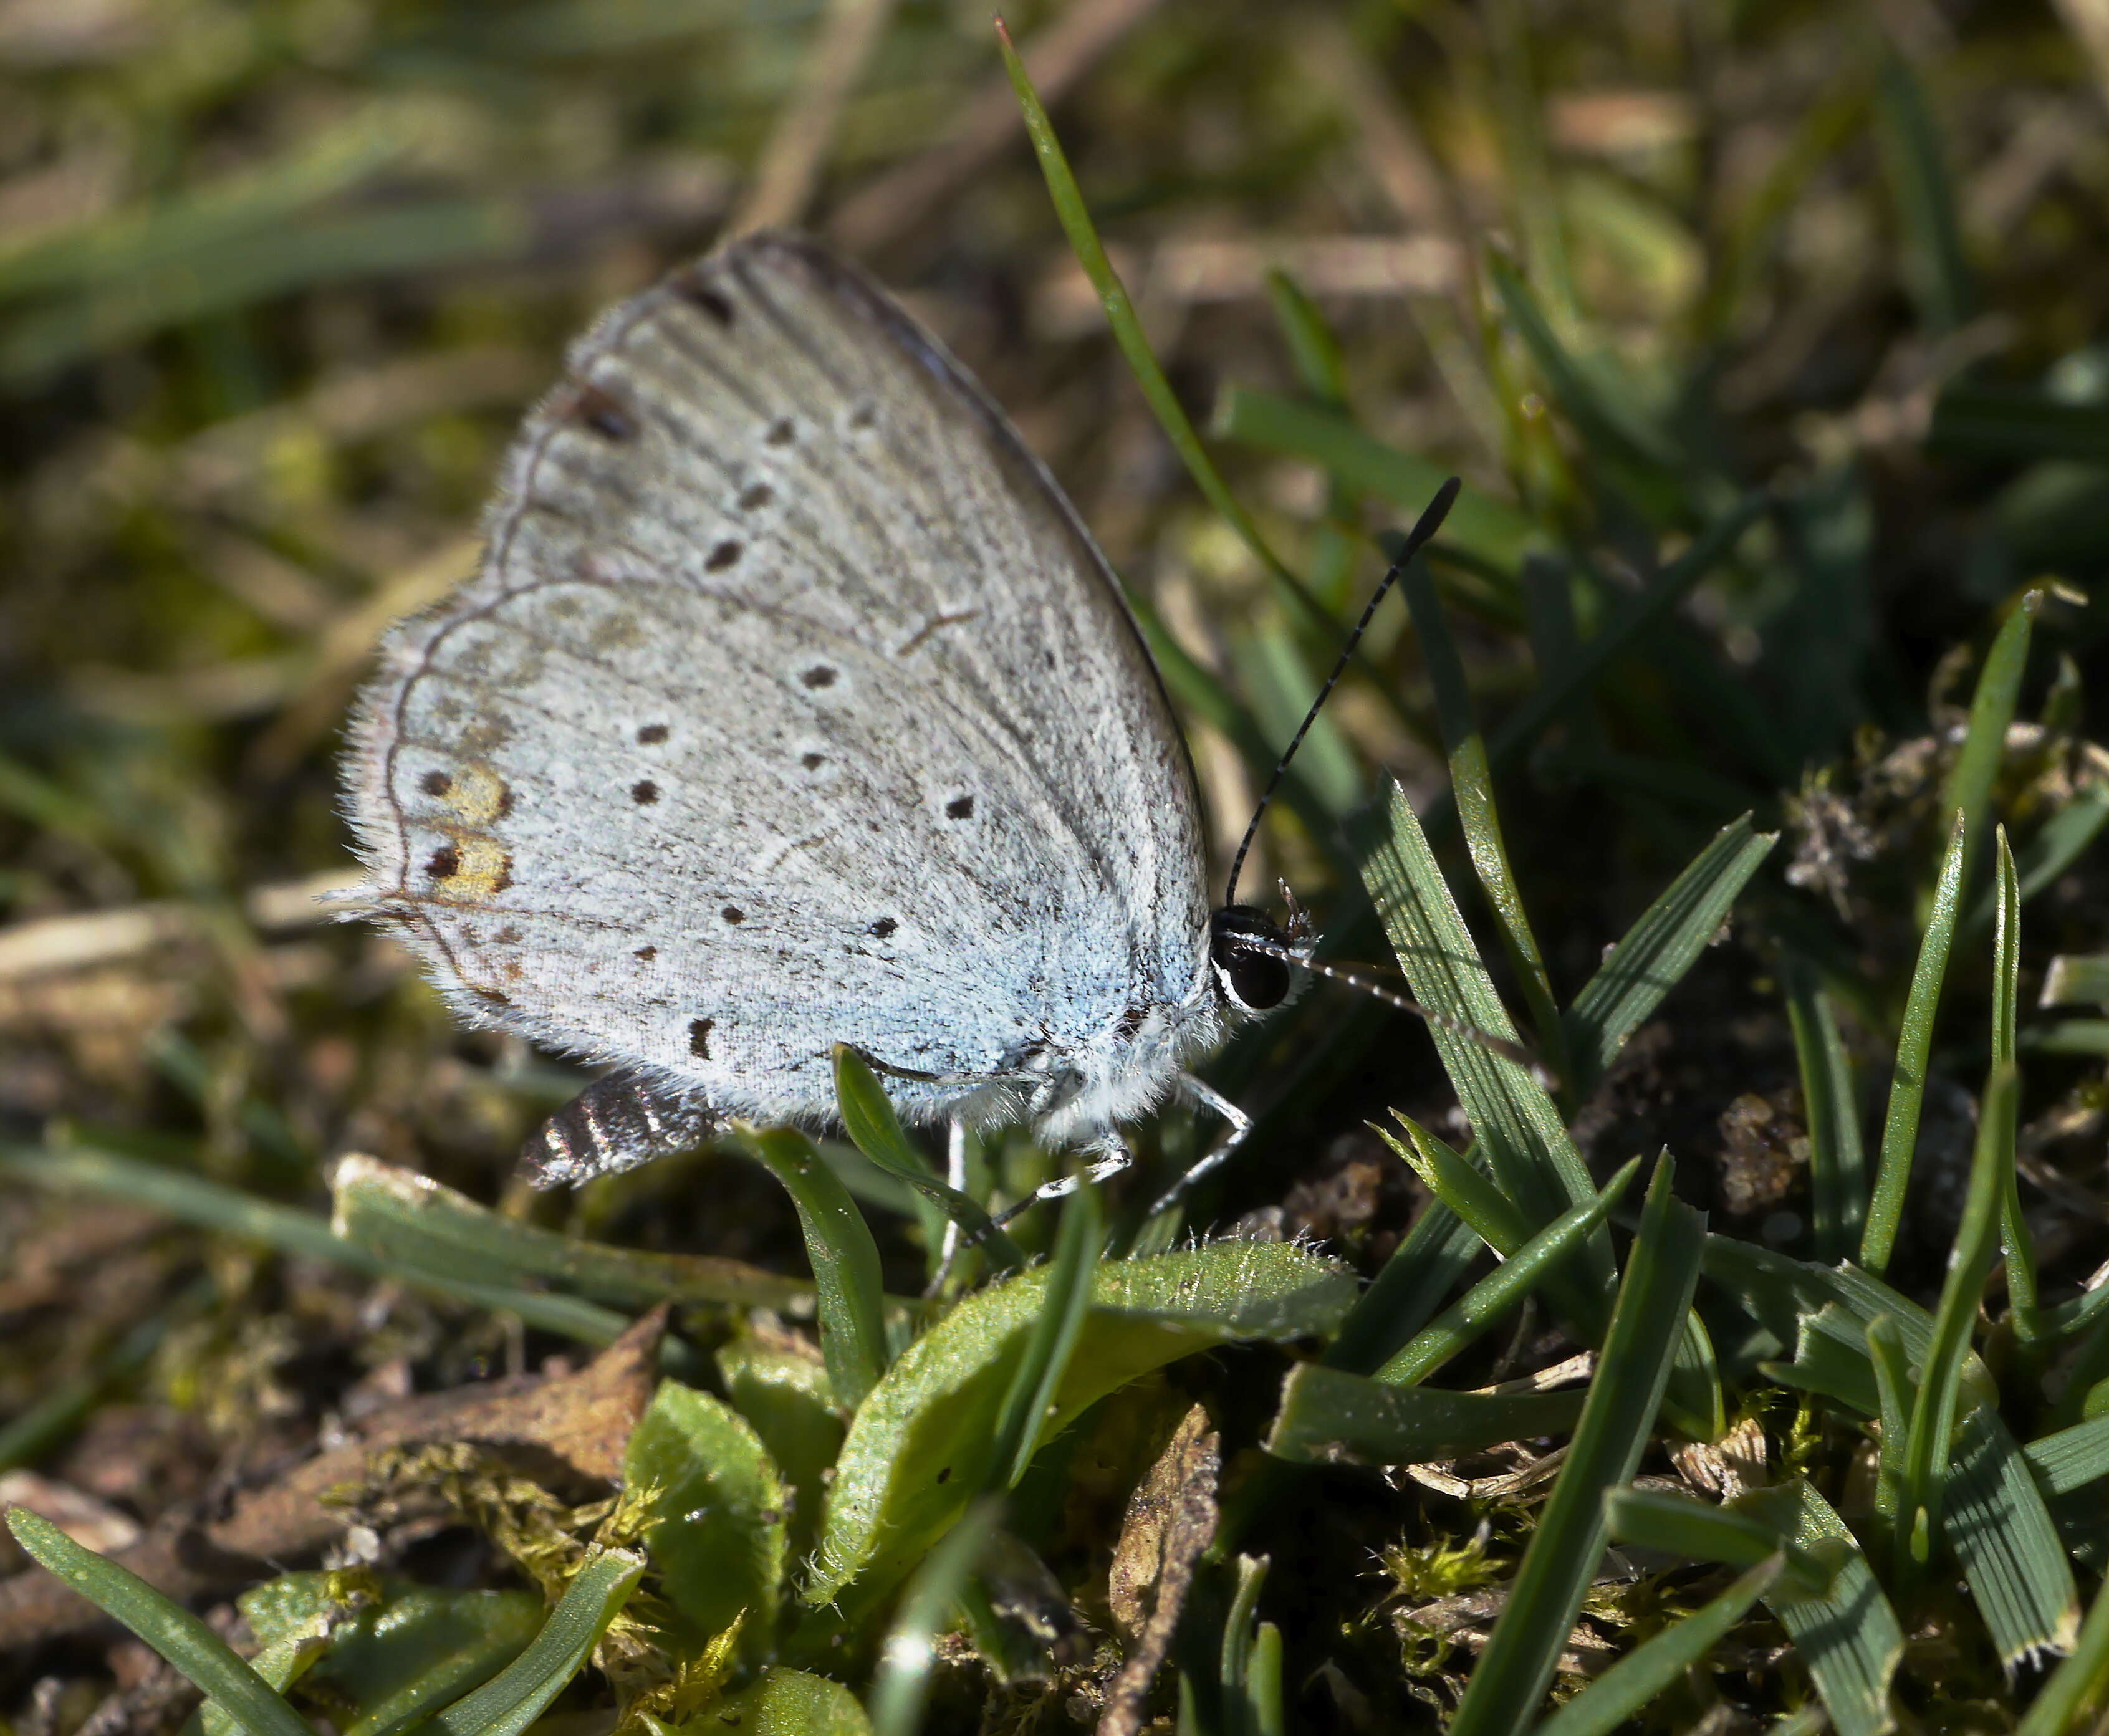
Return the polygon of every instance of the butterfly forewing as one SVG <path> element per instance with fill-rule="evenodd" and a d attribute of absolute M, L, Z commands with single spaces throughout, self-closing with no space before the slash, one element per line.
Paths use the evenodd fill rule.
<path fill-rule="evenodd" d="M 579 1053 L 635 1063 L 705 1089 L 720 1107 L 758 1115 L 824 1111 L 833 1044 L 851 1041 L 884 1063 L 935 1074 L 985 1074 L 1014 1066 L 1023 1046 L 1101 1030 L 1127 1008 L 1194 997 L 1205 969 L 1206 909 L 1193 776 L 1160 685 L 1113 579 L 1066 503 L 1004 420 L 928 336 L 864 279 L 797 239 L 763 236 L 735 246 L 616 309 L 573 349 L 567 380 L 522 430 L 481 572 L 437 610 L 397 629 L 363 710 L 352 772 L 352 812 L 378 893 L 464 1010 Z"/>

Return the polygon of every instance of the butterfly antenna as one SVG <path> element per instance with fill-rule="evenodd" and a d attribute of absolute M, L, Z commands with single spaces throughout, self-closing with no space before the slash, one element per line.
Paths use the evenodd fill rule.
<path fill-rule="evenodd" d="M 1558 1082 L 1529 1048 L 1520 1042 L 1500 1037 L 1447 1015 L 1428 1008 L 1364 975 L 1361 970 L 1311 959 L 1289 947 L 1240 935 L 1235 943 L 1240 949 L 1281 959 L 1291 966 L 1345 984 L 1372 998 L 1443 1029 L 1526 1068 L 1547 1089 L 1556 1089 Z"/>
<path fill-rule="evenodd" d="M 1437 533 L 1453 505 L 1461 485 L 1455 476 L 1443 484 L 1411 530 L 1347 639 L 1334 665 L 1270 776 L 1231 863 L 1224 900 L 1225 906 L 1234 904 L 1239 877 L 1262 821 L 1294 758 L 1344 672 L 1380 604 L 1410 561 Z"/>

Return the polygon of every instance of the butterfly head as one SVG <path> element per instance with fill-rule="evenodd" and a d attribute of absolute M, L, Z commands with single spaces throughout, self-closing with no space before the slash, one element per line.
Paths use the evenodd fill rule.
<path fill-rule="evenodd" d="M 1307 956 L 1312 944 L 1303 913 L 1292 904 L 1289 923 L 1285 927 L 1254 907 L 1231 904 L 1215 911 L 1210 923 L 1210 956 L 1220 989 L 1231 1005 L 1240 1011 L 1255 1013 L 1272 1010 L 1288 999 L 1295 984 L 1294 964 Z"/>

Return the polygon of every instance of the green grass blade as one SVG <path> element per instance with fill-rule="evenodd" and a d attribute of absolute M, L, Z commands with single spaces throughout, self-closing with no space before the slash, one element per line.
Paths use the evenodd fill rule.
<path fill-rule="evenodd" d="M 1416 1000 L 1440 1017 L 1428 1029 L 1497 1181 L 1530 1224 L 1542 1226 L 1571 1206 L 1587 1203 L 1596 1192 L 1556 1105 L 1525 1066 L 1465 1035 L 1474 1030 L 1513 1044 L 1515 1034 L 1404 793 L 1394 783 L 1387 814 L 1364 816 L 1355 827 L 1366 885 Z M 1589 1244 L 1594 1281 L 1607 1291 L 1613 1269 L 1608 1236 L 1601 1233 Z"/>
<path fill-rule="evenodd" d="M 204 1621 L 126 1568 L 75 1542 L 50 1522 L 24 1508 L 9 1508 L 6 1521 L 16 1540 L 33 1558 L 75 1591 L 119 1621 L 228 1712 L 250 1736 L 314 1736 L 305 1722 L 286 1700 Z"/>
<path fill-rule="evenodd" d="M 2039 1004 L 2044 1007 L 2082 1003 L 2109 1005 L 2109 954 L 2059 954 L 2053 957 L 2047 968 Z"/>
<path fill-rule="evenodd" d="M 1628 399 L 1601 390 L 1558 337 L 1522 277 L 1510 263 L 1496 254 L 1487 259 L 1488 277 L 1507 323 L 1521 340 L 1555 398 L 1577 428 L 1596 448 L 1592 454 L 1601 461 L 1605 448 L 1618 449 L 1628 461 L 1660 472 L 1676 473 L 1683 465 L 1675 443 Z"/>
<path fill-rule="evenodd" d="M 997 32 L 1000 49 L 1059 219 L 1080 267 L 1099 295 L 1115 340 L 1153 413 L 1204 498 L 1273 577 L 1329 628 L 1334 625 L 1272 549 L 1222 478 L 1154 354 L 1124 286 L 1109 259 L 1052 124 L 1009 34 L 999 20 Z"/>
<path fill-rule="evenodd" d="M 1941 147 L 1942 133 L 1914 70 L 1899 55 L 1885 54 L 1876 100 L 1879 129 L 1904 240 L 1904 273 L 1926 325 L 1935 334 L 1951 332 L 1970 318 L 1976 300 L 1964 255 L 1954 192 Z"/>
<path fill-rule="evenodd" d="M 1966 376 L 1948 383 L 1935 399 L 1927 441 L 1929 449 L 1945 458 L 1988 459 L 2004 465 L 2027 460 L 2065 460 L 2089 464 L 2109 463 L 2109 411 L 2098 403 L 2076 403 L 2052 398 L 2034 387 L 2020 388 L 1978 382 Z"/>
<path fill-rule="evenodd" d="M 2043 1495 L 2021 1451 L 1996 1412 L 1983 1407 L 1971 1414 L 1959 1434 L 1948 1481 L 1944 1531 L 2002 1662 L 2009 1672 L 2046 1654 L 2071 1651 L 2080 1620 L 2074 1574 Z"/>
<path fill-rule="evenodd" d="M 1091 1300 L 1092 1279 L 1104 1235 L 1104 1218 L 1095 1188 L 1082 1183 L 1064 1207 L 1048 1276 L 1045 1298 L 1000 1409 L 996 1430 L 997 1447 L 991 1466 L 996 1489 L 1014 1488 L 1024 1476 L 1041 1441 L 1044 1425 L 1080 1338 Z"/>
<path fill-rule="evenodd" d="M 2047 1679 L 2030 1707 L 2015 1728 L 2016 1736 L 2084 1736 L 2099 1730 L 2105 1708 L 2109 1708 L 2109 1585 L 2098 1589 L 2069 1657 Z"/>
<path fill-rule="evenodd" d="M 1451 474 L 1447 467 L 1399 450 L 1366 432 L 1340 411 L 1258 389 L 1232 386 L 1220 396 L 1212 426 L 1217 435 L 1258 449 L 1313 462 L 1343 486 L 1417 512 Z M 1462 490 L 1443 526 L 1444 542 L 1503 574 L 1514 574 L 1527 550 L 1544 545 L 1547 535 L 1529 516 L 1468 485 Z"/>
<path fill-rule="evenodd" d="M 1583 1409 L 1584 1393 L 1486 1394 L 1389 1385 L 1316 1364 L 1294 1367 L 1284 1384 L 1280 1406 L 1264 1446 L 1268 1452 L 1290 1463 L 1388 1465 L 1452 1458 L 1509 1441 L 1565 1432 L 1575 1425 Z"/>
<path fill-rule="evenodd" d="M 1776 1552 L 1750 1568 L 1705 1605 L 1642 1644 L 1538 1727 L 1534 1736 L 1610 1736 L 1690 1670 L 1703 1665 L 1714 1647 L 1776 1584 L 1785 1568 L 1785 1556 Z"/>
<path fill-rule="evenodd" d="M 1480 1246 L 1480 1237 L 1438 1199 L 1423 1211 L 1375 1278 L 1357 1300 L 1322 1359 L 1327 1366 L 1364 1375 L 1380 1365 L 1434 1315 L 1445 1295 L 1463 1278 Z"/>
<path fill-rule="evenodd" d="M 498 1285 L 516 1283 L 522 1278 L 552 1280 L 603 1301 L 647 1309 L 666 1300 L 769 1309 L 810 1317 L 813 1305 L 811 1286 L 738 1261 L 714 1256 L 651 1253 L 564 1235 L 503 1215 L 418 1173 L 356 1153 L 341 1159 L 332 1176 L 332 1233 L 382 1260 L 422 1271 Z"/>
<path fill-rule="evenodd" d="M 316 1259 L 373 1277 L 386 1277 L 472 1305 L 513 1313 L 531 1325 L 595 1346 L 612 1342 L 632 1323 L 627 1316 L 580 1299 L 495 1283 L 481 1283 L 376 1254 L 335 1234 L 327 1220 L 189 1173 L 84 1146 L 51 1149 L 0 1144 L 0 1173 L 46 1187 L 89 1191 L 144 1204 L 195 1226 L 255 1241 L 287 1255 Z"/>
<path fill-rule="evenodd" d="M 2016 1066 L 2020 958 L 2020 894 L 2017 870 L 2003 825 L 1996 829 L 1994 887 L 1997 915 L 1994 927 L 1992 1058 L 1995 1068 Z M 2023 1344 L 2031 1344 L 2041 1336 L 2035 1254 L 2019 1196 L 2017 1166 L 2010 1160 L 2003 1174 L 2000 1233 L 2006 1260 L 2006 1280 L 2014 1327 Z"/>
<path fill-rule="evenodd" d="M 535 1722 L 585 1665 L 607 1626 L 628 1600 L 647 1567 L 643 1554 L 606 1549 L 589 1558 L 574 1576 L 539 1634 L 517 1660 L 485 1684 L 435 1715 L 431 1724 L 440 1736 L 517 1736 Z"/>
<path fill-rule="evenodd" d="M 936 1178 L 921 1152 L 907 1139 L 887 1095 L 864 1057 L 849 1044 L 838 1044 L 833 1053 L 838 1109 L 852 1143 L 874 1164 L 900 1178 L 957 1226 L 972 1245 L 981 1247 L 1000 1269 L 1015 1269 L 1024 1265 L 1024 1256 L 978 1203 Z"/>
<path fill-rule="evenodd" d="M 1524 1296 L 1585 1240 L 1604 1220 L 1637 1174 L 1641 1160 L 1635 1157 L 1621 1168 L 1591 1204 L 1571 1208 L 1517 1249 L 1493 1273 L 1449 1307 L 1377 1371 L 1373 1378 L 1386 1384 L 1414 1387 L 1466 1347 L 1522 1301 Z"/>
<path fill-rule="evenodd" d="M 1834 1567 L 1831 1586 L 1822 1594 L 1801 1594 L 1785 1579 L 1764 1599 L 1786 1629 L 1820 1695 L 1838 1736 L 1882 1736 L 1896 1727 L 1890 1702 L 1890 1688 L 1904 1651 L 1904 1631 L 1850 1531 L 1823 1498 L 1804 1480 L 1784 1486 L 1752 1492 L 1736 1504 L 1772 1525 L 1782 1539 Z"/>
<path fill-rule="evenodd" d="M 1859 1252 L 1860 1265 L 1877 1276 L 1887 1269 L 1901 1220 L 1922 1112 L 1939 1003 L 1955 932 L 1962 882 L 1967 818 L 1958 809 L 1945 847 L 1904 1012 L 1876 1176 Z"/>
<path fill-rule="evenodd" d="M 1766 509 L 1767 496 L 1753 491 L 1709 523 L 1685 551 L 1663 569 L 1644 588 L 1625 602 L 1580 647 L 1572 661 L 1561 669 L 1556 679 L 1539 687 L 1493 734 L 1489 746 L 1490 763 L 1496 772 L 1504 769 L 1577 697 L 1591 688 L 1646 633 L 1662 621 L 1714 568 L 1732 554 L 1745 534 Z"/>
<path fill-rule="evenodd" d="M 1502 1736 L 1525 1727 L 1538 1711 L 1602 1553 L 1605 1539 L 1602 1498 L 1605 1490 L 1630 1481 L 1653 1428 L 1699 1270 L 1704 1216 L 1676 1200 L 1670 1188 L 1672 1166 L 1665 1158 L 1656 1168 L 1601 1358 L 1568 1454 L 1511 1587 L 1509 1600 L 1472 1675 L 1450 1729 L 1451 1736 Z"/>
<path fill-rule="evenodd" d="M 1438 1137 L 1401 1111 L 1393 1112 L 1411 1142 L 1403 1145 L 1380 1127 L 1374 1130 L 1410 1166 L 1440 1203 L 1462 1220 L 1482 1242 L 1505 1259 L 1513 1256 L 1533 1235 L 1531 1225 L 1499 1188 L 1468 1160 Z"/>
<path fill-rule="evenodd" d="M 1931 1559 L 1933 1534 L 1941 1518 L 1942 1490 L 1962 1390 L 1963 1365 L 1984 1287 L 1996 1255 L 2005 1173 L 2013 1169 L 2016 1083 L 2012 1068 L 1996 1068 L 1985 1094 L 1965 1207 L 1953 1247 L 1913 1409 L 1900 1481 L 1895 1557 L 1902 1586 L 1911 1587 Z"/>
<path fill-rule="evenodd" d="M 1777 834 L 1755 832 L 1747 815 L 1724 827 L 1643 913 L 1575 998 L 1565 1017 L 1566 1051 L 1572 1072 L 1569 1089 L 1578 1098 L 1592 1091 L 1627 1039 L 1654 1012 L 1716 937 L 1741 891 L 1777 842 Z"/>
<path fill-rule="evenodd" d="M 2016 854 L 2020 901 L 2027 903 L 2064 874 L 2087 853 L 2109 821 L 2109 787 L 2091 782 L 2075 792 L 2064 807 L 2042 825 Z M 1982 897 L 1962 926 L 1965 936 L 1974 937 L 1992 926 L 1997 913 L 1994 896 Z M 2056 1004 L 2047 980 L 2042 1005 Z M 2109 994 L 2089 998 L 2109 1000 Z"/>
<path fill-rule="evenodd" d="M 1876 1509 L 1879 1517 L 1894 1529 L 1899 1503 L 1904 1445 L 1908 1434 L 1912 1377 L 1899 1332 L 1893 1318 L 1885 1313 L 1864 1323 L 1863 1331 L 1875 1375 L 1881 1435 L 1878 1447 Z"/>
<path fill-rule="evenodd" d="M 1528 1008 L 1541 1049 L 1555 1075 L 1565 1075 L 1561 1030 L 1552 986 L 1506 850 L 1485 746 L 1474 718 L 1464 669 L 1424 561 L 1416 558 L 1400 579 L 1434 690 L 1461 832 Z"/>
<path fill-rule="evenodd" d="M 1963 742 L 1942 793 L 1943 812 L 1962 811 L 1965 824 L 1963 892 L 1967 897 L 1989 825 L 1993 786 L 2004 755 L 2006 733 L 2016 712 L 2021 682 L 2026 666 L 2034 620 L 2044 596 L 2039 589 L 2025 592 L 2008 614 L 1989 652 L 1975 688 Z"/>
<path fill-rule="evenodd" d="M 2055 1432 L 2029 1444 L 2021 1450 L 2045 1495 L 2054 1496 L 2069 1493 L 2109 1474 L 2109 1414 L 2104 1414 Z"/>
<path fill-rule="evenodd" d="M 1868 1181 L 1853 1071 L 1829 998 L 1807 964 L 1790 957 L 1782 973 L 1799 1066 L 1809 1134 L 1816 1252 L 1826 1262 L 1844 1260 L 1858 1244 L 1867 1210 Z"/>
<path fill-rule="evenodd" d="M 880 1662 L 867 1703 L 874 1736 L 912 1736 L 919 1728 L 937 1657 L 935 1641 L 946 1627 L 980 1556 L 998 1524 L 1001 1509 L 998 1498 L 987 1495 L 968 1509 L 930 1552 L 908 1583 L 880 1652 Z"/>
<path fill-rule="evenodd" d="M 775 1175 L 792 1196 L 815 1278 L 821 1346 L 837 1401 L 854 1412 L 889 1365 L 879 1254 L 871 1232 L 844 1185 L 823 1162 L 809 1137 L 792 1129 L 761 1131 L 736 1125 L 735 1134 L 743 1148 Z"/>
<path fill-rule="evenodd" d="M 1806 1553 L 1764 1519 L 1731 1505 L 1718 1505 L 1683 1493 L 1629 1486 L 1606 1490 L 1602 1501 L 1609 1536 L 1619 1543 L 1748 1570 L 1777 1558 L 1798 1589 L 1820 1594 L 1830 1586 L 1834 1567 Z"/>

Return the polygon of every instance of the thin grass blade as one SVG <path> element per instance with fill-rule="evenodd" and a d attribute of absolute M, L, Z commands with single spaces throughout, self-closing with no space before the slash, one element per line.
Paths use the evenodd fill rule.
<path fill-rule="evenodd" d="M 2016 1727 L 2016 1736 L 2080 1736 L 2101 1730 L 2101 1721 L 2109 1707 L 2109 1586 L 2098 1588 L 2069 1657 L 2045 1682 L 2028 1711 Z"/>
<path fill-rule="evenodd" d="M 1589 1206 L 1573 1207 L 1518 1248 L 1492 1274 L 1449 1307 L 1376 1372 L 1375 1380 L 1402 1387 L 1416 1385 L 1473 1342 L 1521 1302 L 1524 1296 L 1585 1240 L 1605 1219 L 1637 1172 L 1641 1160 L 1635 1157 L 1621 1168 Z"/>
<path fill-rule="evenodd" d="M 1941 990 L 1955 934 L 1964 867 L 1967 816 L 1958 809 L 1944 853 L 1904 1013 L 1875 1181 L 1860 1247 L 1859 1264 L 1877 1277 L 1884 1272 L 1893 1253 L 1916 1146 Z"/>
<path fill-rule="evenodd" d="M 1961 811 L 1966 822 L 1962 890 L 1967 898 L 1989 827 L 1992 787 L 2005 754 L 2006 731 L 2016 715 L 2022 678 L 2026 666 L 2034 620 L 2042 605 L 2044 592 L 2033 589 L 2024 593 L 2007 615 L 1987 655 L 1974 692 L 1963 742 L 1943 792 L 1943 812 Z"/>
<path fill-rule="evenodd" d="M 1964 1572 L 1974 1602 L 2010 1675 L 2024 1665 L 2072 1649 L 2080 1618 L 2074 1573 L 2042 1493 L 2020 1448 L 1995 1411 L 1982 1407 L 1971 1414 L 1959 1432 L 1947 1482 L 1949 1496 L 1944 1515 L 1946 1538 Z"/>
<path fill-rule="evenodd" d="M 1714 1648 L 1777 1581 L 1785 1567 L 1785 1555 L 1775 1552 L 1747 1571 L 1708 1603 L 1646 1641 L 1537 1727 L 1536 1736 L 1610 1736 L 1689 1671 L 1704 1665 Z"/>
<path fill-rule="evenodd" d="M 1389 1385 L 1313 1363 L 1293 1369 L 1283 1387 L 1280 1407 L 1264 1446 L 1278 1459 L 1303 1463 L 1390 1465 L 1451 1458 L 1510 1441 L 1565 1432 L 1576 1425 L 1586 1398 L 1583 1393 L 1486 1394 Z"/>
<path fill-rule="evenodd" d="M 985 1496 L 971 1506 L 931 1551 L 906 1585 L 891 1629 L 881 1647 L 879 1664 L 867 1704 L 874 1736 L 912 1736 L 919 1728 L 937 1657 L 936 1641 L 946 1627 L 980 1556 L 1000 1522 L 1001 1504 L 996 1496 Z"/>
<path fill-rule="evenodd" d="M 1757 833 L 1747 815 L 1725 827 L 1645 911 L 1577 995 L 1565 1016 L 1566 1050 L 1572 1073 L 1568 1088 L 1578 1098 L 1592 1091 L 1633 1031 L 1650 1017 L 1721 931 L 1736 898 L 1777 842 L 1777 834 Z"/>
<path fill-rule="evenodd" d="M 49 1521 L 25 1508 L 9 1508 L 6 1521 L 16 1540 L 34 1559 L 74 1590 L 123 1625 L 228 1713 L 251 1736 L 314 1736 L 305 1719 L 208 1625 L 125 1567 L 77 1543 Z"/>
<path fill-rule="evenodd" d="M 1673 1166 L 1666 1158 L 1657 1166 L 1598 1366 L 1569 1450 L 1497 1623 L 1450 1727 L 1451 1736 L 1504 1736 L 1526 1725 L 1537 1712 L 1602 1553 L 1605 1540 L 1602 1498 L 1606 1490 L 1630 1481 L 1653 1428 L 1699 1270 L 1705 1217 L 1675 1199 L 1670 1186 Z"/>
<path fill-rule="evenodd" d="M 2016 1066 L 2020 959 L 2020 892 L 2016 866 L 2003 825 L 1995 837 L 1994 893 L 1997 909 L 1994 946 L 1992 1058 L 1995 1068 Z M 2006 1260 L 2006 1282 L 2015 1330 L 2025 1346 L 2041 1337 L 2036 1257 L 2019 1195 L 2017 1164 L 2009 1161 L 2002 1175 L 2001 1238 Z"/>
<path fill-rule="evenodd" d="M 1041 1441 L 1043 1427 L 1079 1341 L 1092 1293 L 1092 1279 L 1104 1232 L 1103 1214 L 1095 1188 L 1086 1182 L 1070 1196 L 1064 1208 L 1049 1272 L 1045 1300 L 999 1413 L 996 1430 L 997 1446 L 992 1463 L 996 1489 L 1014 1488 L 1024 1476 Z"/>
<path fill-rule="evenodd" d="M 742 1148 L 773 1174 L 791 1195 L 815 1277 L 820 1345 L 838 1402 L 854 1412 L 890 1364 L 879 1255 L 872 1233 L 843 1184 L 824 1164 L 807 1135 L 793 1130 L 757 1130 L 737 1124 L 734 1131 Z"/>
<path fill-rule="evenodd" d="M 436 1714 L 431 1723 L 440 1736 L 517 1736 L 535 1722 L 585 1665 L 607 1626 L 626 1603 L 647 1567 L 643 1554 L 608 1549 L 590 1558 L 573 1577 L 537 1636 L 516 1661 L 482 1687 Z"/>
<path fill-rule="evenodd" d="M 834 1054 L 838 1102 L 844 1127 L 852 1143 L 871 1161 L 904 1181 L 959 1228 L 972 1245 L 980 1247 L 1001 1270 L 1016 1269 L 1024 1265 L 1024 1256 L 978 1203 L 937 1179 L 923 1154 L 906 1137 L 887 1093 L 864 1057 L 849 1044 L 838 1044 Z"/>
<path fill-rule="evenodd" d="M 1809 1134 L 1816 1251 L 1820 1260 L 1841 1260 L 1858 1247 L 1865 1220 L 1868 1183 L 1853 1071 L 1831 1001 L 1807 963 L 1790 957 L 1782 973 L 1799 1066 Z"/>
<path fill-rule="evenodd" d="M 2016 1081 L 2011 1065 L 1995 1068 L 1985 1095 L 1966 1202 L 1923 1360 L 1921 1382 L 1914 1401 L 1900 1480 L 1895 1560 L 1902 1585 L 1911 1588 L 1931 1560 L 1933 1535 L 1941 1519 L 1943 1486 L 1962 1393 L 1964 1361 L 1984 1287 L 1996 1255 L 2005 1175 L 2013 1169 Z"/>

